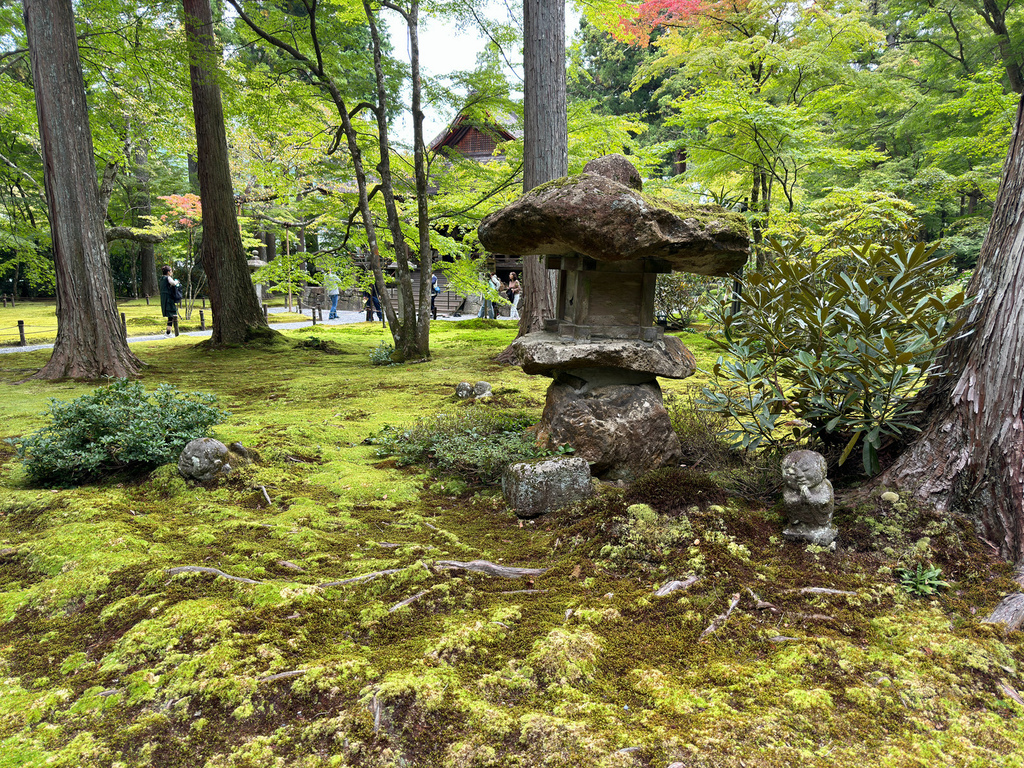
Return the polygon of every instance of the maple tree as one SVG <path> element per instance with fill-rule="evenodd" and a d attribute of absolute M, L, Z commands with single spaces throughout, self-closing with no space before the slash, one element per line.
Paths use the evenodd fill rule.
<path fill-rule="evenodd" d="M 205 274 L 198 263 L 197 245 L 200 240 L 202 228 L 202 210 L 200 197 L 190 192 L 183 195 L 165 195 L 158 198 L 168 206 L 170 212 L 159 217 L 161 223 L 185 235 L 185 244 L 184 251 L 177 251 L 181 258 L 176 258 L 175 261 L 181 268 L 175 272 L 184 276 L 184 302 L 186 319 L 191 318 L 197 295 L 201 292 L 205 279 Z"/>

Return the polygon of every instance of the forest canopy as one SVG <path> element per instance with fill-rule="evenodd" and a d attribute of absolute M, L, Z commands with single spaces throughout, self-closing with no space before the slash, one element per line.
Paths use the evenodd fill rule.
<path fill-rule="evenodd" d="M 582 4 L 579 28 L 569 31 L 569 171 L 608 151 L 630 154 L 657 194 L 688 200 L 710 200 L 746 212 L 758 252 L 765 238 L 804 239 L 808 249 L 827 254 L 850 244 L 933 243 L 960 270 L 972 268 L 987 228 L 1021 88 L 1024 13 L 1011 2 L 930 4 L 915 2 L 704 2 L 700 0 L 599 1 Z M 318 8 L 313 37 L 307 3 L 214 3 L 216 31 L 225 53 L 221 72 L 234 188 L 246 247 L 252 257 L 302 254 L 276 264 L 273 278 L 285 284 L 318 269 L 350 270 L 351 258 L 365 247 L 350 153 L 324 85 L 245 24 L 235 6 L 293 37 L 301 55 L 319 60 L 353 113 L 368 168 L 380 165 L 379 128 L 370 111 L 357 108 L 375 94 L 374 64 L 363 2 L 339 2 Z M 181 5 L 167 2 L 117 3 L 87 0 L 74 6 L 106 227 L 122 234 L 109 244 L 116 293 L 123 296 L 154 293 L 146 278 L 154 263 L 172 262 L 203 283 L 197 250 L 202 228 L 167 227 L 178 218 L 169 200 L 196 193 L 195 142 Z M 54 285 L 39 139 L 23 23 L 18 5 L 4 4 L 0 17 L 0 292 L 52 296 Z M 521 19 L 494 21 L 474 13 L 470 3 L 430 3 L 419 19 L 462 25 L 489 41 L 471 71 L 453 71 L 422 79 L 425 107 L 453 119 L 460 112 L 481 123 L 494 119 L 521 137 Z M 430 158 L 430 248 L 451 260 L 473 253 L 475 223 L 521 190 L 521 138 L 505 143 L 499 161 L 480 165 L 450 156 Z M 380 24 L 387 124 L 394 126 L 409 112 L 409 64 L 388 35 L 400 25 Z M 391 134 L 398 215 L 408 243 L 416 239 L 416 208 L 411 145 Z M 370 200 L 373 216 L 385 222 L 389 213 L 378 196 Z M 156 248 L 131 234 L 162 232 Z M 379 244 L 383 256 L 395 259 L 392 236 Z M 398 15 L 370 3 L 372 14 L 386 20 Z"/>

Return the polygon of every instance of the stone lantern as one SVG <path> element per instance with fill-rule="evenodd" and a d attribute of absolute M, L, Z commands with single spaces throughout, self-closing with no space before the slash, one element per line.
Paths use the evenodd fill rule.
<path fill-rule="evenodd" d="M 262 267 L 267 266 L 268 262 L 257 258 L 247 260 L 247 264 L 250 272 L 250 277 Z M 259 305 L 262 307 L 264 303 L 263 290 L 264 286 L 261 284 L 254 281 L 253 284 L 254 289 Z"/>
<path fill-rule="evenodd" d="M 624 156 L 611 154 L 588 163 L 583 173 L 543 184 L 483 220 L 478 230 L 481 243 L 491 251 L 526 256 L 539 253 L 559 275 L 555 318 L 545 321 L 545 330 L 520 337 L 512 345 L 525 372 L 553 377 L 537 436 L 551 447 L 567 443 L 591 463 L 593 474 L 610 479 L 631 479 L 646 471 L 679 461 L 679 444 L 664 406 L 657 377 L 686 378 L 696 370 L 693 356 L 676 336 L 664 336 L 664 328 L 654 324 L 654 297 L 657 274 L 676 270 L 721 277 L 741 269 L 748 257 L 748 229 L 744 217 L 713 205 L 682 206 L 643 195 L 639 174 Z"/>

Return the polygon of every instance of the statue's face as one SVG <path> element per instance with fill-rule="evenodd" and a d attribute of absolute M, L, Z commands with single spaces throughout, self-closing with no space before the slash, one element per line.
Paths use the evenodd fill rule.
<path fill-rule="evenodd" d="M 816 485 L 824 479 L 819 462 L 811 457 L 799 457 L 792 461 L 788 456 L 783 462 L 782 471 L 784 481 L 789 488 L 796 489 L 805 486 L 811 487 Z"/>

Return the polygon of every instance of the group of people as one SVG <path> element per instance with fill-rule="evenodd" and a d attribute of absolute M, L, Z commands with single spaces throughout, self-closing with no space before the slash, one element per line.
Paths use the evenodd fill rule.
<path fill-rule="evenodd" d="M 505 295 L 511 303 L 509 319 L 519 319 L 518 306 L 522 291 L 522 287 L 515 272 L 510 272 L 508 284 L 503 282 L 496 273 L 492 273 L 488 279 L 490 285 L 497 293 Z M 485 296 L 481 304 L 477 317 L 496 319 L 497 309 L 494 302 Z"/>
<path fill-rule="evenodd" d="M 162 315 L 167 319 L 166 335 L 179 335 L 177 305 L 182 299 L 180 282 L 173 277 L 173 269 L 169 266 L 163 266 L 159 285 Z M 488 282 L 495 292 L 506 295 L 511 304 L 510 319 L 519 319 L 518 306 L 523 288 L 515 272 L 510 272 L 508 284 L 502 281 L 495 272 L 490 275 Z M 337 319 L 337 308 L 341 292 L 341 279 L 329 269 L 324 277 L 323 286 L 330 301 L 329 319 Z M 367 320 L 371 320 L 375 314 L 377 319 L 384 320 L 380 301 L 374 285 L 368 290 L 362 292 L 366 300 Z M 431 276 L 431 314 L 433 319 L 437 319 L 436 298 L 442 291 L 436 274 Z M 495 319 L 497 311 L 494 302 L 485 296 L 477 316 Z"/>
<path fill-rule="evenodd" d="M 508 284 L 500 280 L 496 273 L 492 273 L 487 280 L 496 292 L 506 295 L 511 304 L 510 319 L 519 319 L 518 306 L 522 291 L 522 286 L 515 272 L 510 272 Z M 341 290 L 341 282 L 332 271 L 328 271 L 323 284 L 331 303 L 329 319 L 335 319 L 337 315 L 337 306 Z M 369 289 L 362 292 L 364 298 L 368 322 L 375 318 L 383 321 L 382 307 L 375 286 L 371 285 Z M 436 298 L 442 291 L 437 274 L 431 274 L 431 292 L 430 309 L 432 318 L 437 320 Z M 485 297 L 477 317 L 485 317 L 496 318 L 497 310 L 494 302 Z"/>

